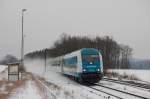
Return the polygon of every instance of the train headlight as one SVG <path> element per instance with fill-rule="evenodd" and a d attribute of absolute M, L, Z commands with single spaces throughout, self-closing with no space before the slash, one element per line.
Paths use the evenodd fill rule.
<path fill-rule="evenodd" d="M 87 69 L 83 69 L 84 73 L 86 70 Z"/>
<path fill-rule="evenodd" d="M 100 69 L 97 69 L 97 71 L 100 71 Z"/>

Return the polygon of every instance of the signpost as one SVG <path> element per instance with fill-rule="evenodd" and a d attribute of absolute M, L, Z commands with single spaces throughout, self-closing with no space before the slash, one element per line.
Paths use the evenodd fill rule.
<path fill-rule="evenodd" d="M 8 80 L 12 81 L 16 81 L 19 80 L 19 67 L 20 63 L 9 63 L 8 66 Z"/>

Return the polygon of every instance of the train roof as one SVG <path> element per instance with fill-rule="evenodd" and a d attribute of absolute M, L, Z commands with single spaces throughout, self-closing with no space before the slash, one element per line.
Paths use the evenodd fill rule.
<path fill-rule="evenodd" d="M 64 55 L 53 58 L 54 59 L 58 60 L 59 59 L 63 58 L 67 58 L 78 55 L 79 54 L 82 52 L 85 53 L 91 51 L 96 51 L 100 53 L 101 55 L 100 51 L 96 50 L 98 49 L 92 48 L 83 48 L 78 50 L 77 50 L 70 53 L 68 53 Z"/>
<path fill-rule="evenodd" d="M 63 56 L 67 58 L 68 57 L 76 55 L 82 52 L 82 53 L 87 54 L 85 53 L 94 51 L 99 52 L 97 49 L 93 48 L 83 48 L 76 51 L 74 51 Z"/>

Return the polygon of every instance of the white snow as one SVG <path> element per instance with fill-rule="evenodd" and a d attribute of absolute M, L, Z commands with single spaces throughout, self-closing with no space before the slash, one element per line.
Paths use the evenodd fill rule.
<path fill-rule="evenodd" d="M 34 82 L 29 80 L 29 81 L 26 82 L 25 86 L 21 86 L 21 88 L 18 88 L 16 92 L 14 93 L 16 94 L 14 94 L 7 99 L 43 99 L 39 92 L 39 91 Z"/>
<path fill-rule="evenodd" d="M 56 95 L 58 99 L 68 99 L 72 98 L 73 99 L 104 99 L 104 97 L 102 93 L 101 94 L 97 94 L 90 92 L 94 90 L 90 90 L 90 91 L 85 88 L 87 87 L 83 87 L 85 86 L 79 84 L 74 81 L 71 80 L 67 77 L 66 77 L 60 73 L 61 72 L 56 72 L 57 70 L 59 71 L 58 68 L 58 67 L 51 66 L 47 66 L 47 72 L 45 73 L 45 77 L 48 82 L 52 83 L 52 85 L 48 88 L 52 89 L 52 92 Z M 58 89 L 53 86 L 57 85 L 59 90 L 56 90 Z"/>
<path fill-rule="evenodd" d="M 109 70 L 109 71 L 118 73 L 122 75 L 126 74 L 129 75 L 134 76 L 143 81 L 150 82 L 150 76 L 149 78 L 150 72 L 150 70 L 136 70 L 124 69 L 120 70 L 122 69 L 117 70 L 119 69 L 113 69 Z"/>
<path fill-rule="evenodd" d="M 7 79 L 8 77 L 8 66 L 4 65 L 0 65 L 0 80 Z"/>
<path fill-rule="evenodd" d="M 6 69 L 8 67 L 5 65 L 0 65 L 0 73 Z"/>
<path fill-rule="evenodd" d="M 78 83 L 69 79 L 70 78 L 66 77 L 60 73 L 60 67 L 50 66 L 47 60 L 46 72 L 45 69 L 44 60 L 31 60 L 33 61 L 28 61 L 28 63 L 26 63 L 26 67 L 27 71 L 31 72 L 37 75 L 41 76 L 45 78 L 48 83 L 49 81 L 48 87 L 54 95 L 56 95 L 58 99 L 108 99 L 109 95 L 89 88 Z M 143 91 L 136 89 L 128 87 L 127 87 L 124 85 L 115 84 L 111 84 L 106 82 L 102 82 L 106 85 L 110 86 L 114 88 L 131 92 L 135 92 L 134 93 L 143 95 L 148 96 L 149 92 Z M 126 70 L 126 74 L 129 74 L 137 76 L 142 80 L 146 81 L 150 81 L 148 77 L 150 75 L 150 71 L 142 71 L 130 70 Z M 127 96 L 125 95 L 114 91 L 114 92 L 107 89 L 101 88 L 100 87 L 97 89 L 105 90 L 108 92 L 115 94 L 119 96 L 124 96 L 126 99 L 135 98 L 137 97 Z M 123 70 L 118 72 L 124 74 Z M 111 96 L 109 99 L 115 99 L 115 98 Z M 95 88 L 97 88 L 96 86 Z"/>
<path fill-rule="evenodd" d="M 101 81 L 99 82 L 106 86 L 116 89 L 120 90 L 131 93 L 135 93 L 134 94 L 143 96 L 148 97 L 150 98 L 150 92 L 148 90 L 144 90 L 142 89 L 129 86 L 125 85 L 112 82 L 106 81 Z"/>
<path fill-rule="evenodd" d="M 140 99 L 142 98 L 137 98 L 137 97 L 126 94 L 124 94 L 124 93 L 112 90 L 102 87 L 98 86 L 94 86 L 94 88 L 102 90 L 114 95 L 115 95 L 124 99 Z"/>
<path fill-rule="evenodd" d="M 45 71 L 44 60 L 35 60 L 29 61 L 30 60 L 26 61 L 25 66 L 26 66 L 26 70 L 35 74 L 46 78 L 46 81 L 52 83 L 49 86 L 49 88 L 53 94 L 57 96 L 57 99 L 107 99 L 105 98 L 109 95 L 103 95 L 103 93 L 99 93 L 99 94 L 94 92 L 91 88 L 91 90 L 87 90 L 87 88 L 71 80 L 63 75 L 59 72 L 60 70 L 60 68 L 59 67 L 51 66 L 47 65 L 46 69 L 46 73 Z M 112 99 L 111 97 L 110 99 Z"/>

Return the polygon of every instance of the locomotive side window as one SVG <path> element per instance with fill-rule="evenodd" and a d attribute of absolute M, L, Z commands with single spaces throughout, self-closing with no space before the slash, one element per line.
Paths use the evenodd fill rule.
<path fill-rule="evenodd" d="M 75 66 L 77 63 L 77 56 L 75 56 L 70 58 L 64 59 L 65 65 L 70 66 Z"/>

